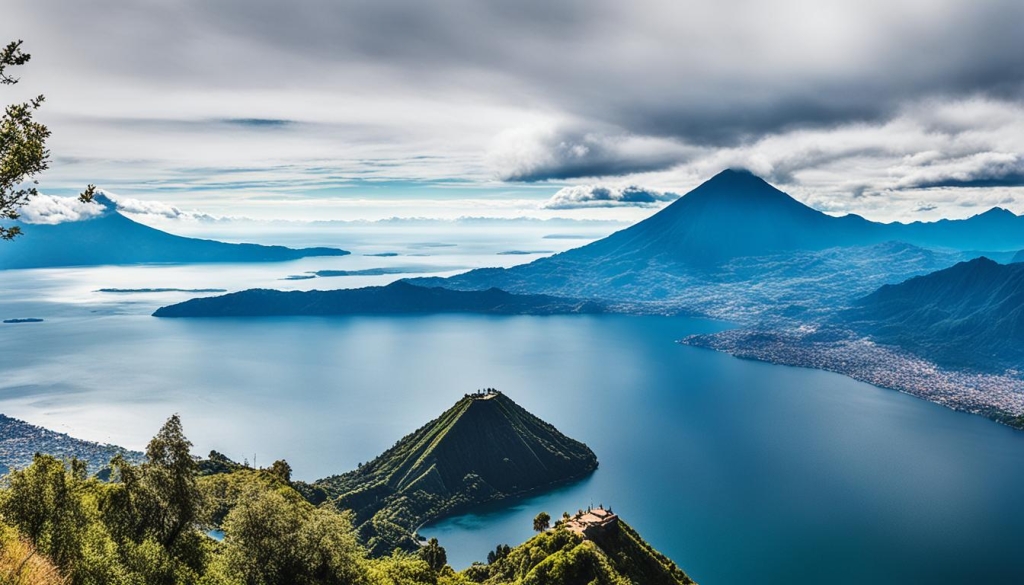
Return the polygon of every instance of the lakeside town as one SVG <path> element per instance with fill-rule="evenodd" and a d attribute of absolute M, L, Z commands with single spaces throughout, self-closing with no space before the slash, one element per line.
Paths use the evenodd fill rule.
<path fill-rule="evenodd" d="M 812 327 L 789 331 L 769 331 L 750 329 L 731 330 L 709 335 L 696 335 L 680 340 L 681 344 L 721 351 L 737 357 L 777 364 L 831 371 L 877 386 L 898 391 L 939 404 L 955 410 L 978 414 L 1018 429 L 1024 429 L 1024 378 L 1012 370 L 1002 374 L 977 373 L 947 369 L 907 352 L 875 343 L 868 339 L 851 337 L 822 341 L 808 341 L 805 337 L 814 332 Z"/>
<path fill-rule="evenodd" d="M 144 458 L 142 453 L 128 450 L 118 446 L 87 441 L 79 439 L 0 414 L 0 476 L 10 469 L 20 469 L 31 465 L 35 453 L 45 453 L 61 459 L 76 459 L 86 462 L 88 472 L 93 475 L 108 465 L 111 459 L 118 454 L 122 454 L 131 461 L 138 462 Z"/>

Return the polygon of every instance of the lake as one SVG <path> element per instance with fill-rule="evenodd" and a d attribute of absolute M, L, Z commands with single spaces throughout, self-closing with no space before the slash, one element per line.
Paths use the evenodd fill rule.
<path fill-rule="evenodd" d="M 752 362 L 674 343 L 685 335 L 723 329 L 727 324 L 681 318 L 610 316 L 506 317 L 465 316 L 306 318 L 239 320 L 161 320 L 147 316 L 157 306 L 194 296 L 186 293 L 97 294 L 99 288 L 280 286 L 318 289 L 384 283 L 397 276 L 279 281 L 282 277 L 312 270 L 397 265 L 414 261 L 412 247 L 404 258 L 358 256 L 267 265 L 96 268 L 0 272 L 0 316 L 46 318 L 45 322 L 0 326 L 0 412 L 76 436 L 141 449 L 169 415 L 179 413 L 198 454 L 214 450 L 261 465 L 286 457 L 298 478 L 309 480 L 352 469 L 446 409 L 466 392 L 492 386 L 597 452 L 601 466 L 590 478 L 555 491 L 446 520 L 421 532 L 440 539 L 453 566 L 463 568 L 501 543 L 518 544 L 531 535 L 531 518 L 542 509 L 554 516 L 593 504 L 608 505 L 702 584 L 795 583 L 1019 583 L 1024 572 L 1024 434 L 985 420 L 829 373 Z M 441 268 L 525 260 L 429 248 L 419 261 Z"/>
<path fill-rule="evenodd" d="M 473 389 L 493 386 L 567 434 L 591 445 L 601 461 L 599 471 L 578 484 L 510 505 L 445 521 L 422 532 L 440 538 L 456 567 L 483 558 L 496 543 L 519 543 L 530 535 L 531 517 L 543 509 L 555 515 L 592 504 L 607 504 L 701 583 L 919 583 L 935 580 L 1017 583 L 1023 570 L 1024 435 L 988 421 L 827 373 L 751 362 L 673 343 L 681 335 L 718 329 L 722 324 L 687 319 L 615 316 L 541 317 L 439 317 L 164 321 L 143 316 L 115 315 L 63 319 L 2 330 L 0 412 L 81 436 L 141 448 L 168 415 L 178 411 L 199 452 L 215 449 L 262 464 L 286 457 L 300 478 L 310 479 L 349 469 L 366 461 Z"/>

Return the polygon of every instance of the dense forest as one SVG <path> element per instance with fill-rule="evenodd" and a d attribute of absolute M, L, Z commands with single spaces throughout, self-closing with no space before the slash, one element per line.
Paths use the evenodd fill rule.
<path fill-rule="evenodd" d="M 299 491 L 310 487 L 291 480 L 291 468 L 283 460 L 261 470 L 232 462 L 215 452 L 205 461 L 194 457 L 178 416 L 172 416 L 148 444 L 145 462 L 136 465 L 118 455 L 107 468 L 91 476 L 84 463 L 38 454 L 30 466 L 10 473 L 0 494 L 0 585 L 178 584 L 229 585 L 339 584 L 434 585 L 484 583 L 496 585 L 597 583 L 602 584 L 689 583 L 684 573 L 646 544 L 626 525 L 608 542 L 591 541 L 557 526 L 516 547 L 498 546 L 487 564 L 477 564 L 459 573 L 447 565 L 445 551 L 434 538 L 413 552 L 399 550 L 372 556 L 359 540 L 352 514 L 327 501 L 315 506 Z"/>

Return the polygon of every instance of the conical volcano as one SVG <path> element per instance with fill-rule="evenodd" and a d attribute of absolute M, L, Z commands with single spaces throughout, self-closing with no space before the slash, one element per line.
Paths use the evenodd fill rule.
<path fill-rule="evenodd" d="M 726 170 L 713 177 L 650 218 L 572 253 L 600 255 L 627 255 L 640 258 L 673 261 L 696 267 L 712 266 L 737 257 L 765 255 L 788 250 L 811 250 L 883 240 L 882 227 L 858 216 L 833 217 L 808 207 L 746 170 Z"/>
<path fill-rule="evenodd" d="M 351 472 L 317 481 L 316 485 L 335 498 L 339 508 L 353 510 L 363 538 L 375 552 L 388 552 L 396 546 L 412 547 L 411 533 L 421 524 L 474 504 L 495 500 L 553 485 L 586 475 L 597 467 L 597 457 L 587 446 L 562 434 L 551 425 L 531 414 L 502 393 L 490 391 L 466 396 L 436 419 L 401 440 L 374 460 Z"/>

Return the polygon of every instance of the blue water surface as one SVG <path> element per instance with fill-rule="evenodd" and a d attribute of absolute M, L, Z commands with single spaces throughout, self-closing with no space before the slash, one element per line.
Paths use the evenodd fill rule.
<path fill-rule="evenodd" d="M 500 543 L 516 544 L 531 536 L 531 518 L 542 509 L 554 515 L 595 504 L 610 506 L 702 584 L 786 583 L 791 584 L 1021 583 L 1024 579 L 1024 434 L 985 420 L 833 374 L 748 361 L 673 343 L 684 335 L 721 329 L 726 324 L 678 318 L 607 316 L 523 317 L 444 316 L 387 318 L 212 320 L 161 320 L 139 315 L 55 318 L 0 335 L 0 412 L 87 438 L 141 448 L 168 415 L 179 411 L 198 452 L 214 449 L 264 465 L 286 457 L 302 480 L 353 469 L 448 407 L 466 392 L 492 386 L 598 453 L 600 470 L 581 482 L 523 500 L 490 507 L 425 528 L 421 533 L 440 538 L 453 565 L 463 568 Z"/>

